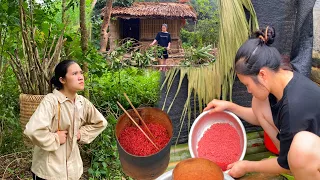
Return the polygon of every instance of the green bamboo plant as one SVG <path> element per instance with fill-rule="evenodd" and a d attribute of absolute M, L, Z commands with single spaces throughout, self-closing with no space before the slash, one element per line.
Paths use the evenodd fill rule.
<path fill-rule="evenodd" d="M 167 91 L 166 98 L 173 82 L 174 78 L 180 73 L 180 78 L 177 90 L 173 100 L 167 111 L 168 114 L 174 104 L 174 100 L 179 92 L 183 80 L 185 76 L 188 78 L 188 94 L 180 120 L 181 125 L 176 143 L 177 144 L 184 122 L 181 122 L 188 114 L 188 129 L 190 129 L 192 110 L 190 101 L 192 93 L 195 96 L 194 100 L 197 100 L 199 105 L 199 112 L 202 112 L 204 106 L 214 98 L 227 100 L 226 99 L 232 100 L 232 88 L 235 76 L 234 67 L 234 58 L 237 50 L 248 38 L 252 32 L 258 29 L 258 21 L 252 4 L 250 0 L 218 0 L 218 6 L 220 14 L 219 45 L 218 43 L 218 56 L 216 61 L 207 65 L 203 65 L 195 67 L 181 67 L 170 69 L 166 74 L 166 78 L 161 88 L 161 89 L 165 87 Z M 197 107 L 193 107 L 194 113 L 194 118 L 196 118 Z M 247 10 L 250 15 L 248 20 L 244 11 Z M 164 109 L 167 100 L 165 100 L 162 109 Z"/>

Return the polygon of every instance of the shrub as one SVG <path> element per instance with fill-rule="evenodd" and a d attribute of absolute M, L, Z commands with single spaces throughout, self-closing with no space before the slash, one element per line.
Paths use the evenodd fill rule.
<path fill-rule="evenodd" d="M 92 143 L 86 147 L 86 151 L 92 155 L 91 162 L 91 167 L 89 171 L 91 178 L 108 179 L 121 179 L 121 177 L 125 176 L 122 172 L 117 150 L 115 132 L 115 127 L 118 116 L 122 113 L 117 106 L 116 101 L 119 101 L 126 109 L 130 109 L 130 106 L 123 95 L 125 91 L 135 107 L 144 106 L 153 106 L 157 103 L 159 95 L 159 72 L 131 67 L 131 68 L 122 69 L 115 71 L 109 70 L 100 77 L 93 75 L 91 78 L 89 86 L 91 93 L 91 100 L 101 112 L 105 112 L 109 124 L 105 131 Z"/>

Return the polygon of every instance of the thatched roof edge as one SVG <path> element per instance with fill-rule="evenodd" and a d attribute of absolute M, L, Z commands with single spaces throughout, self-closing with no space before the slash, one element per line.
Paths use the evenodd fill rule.
<path fill-rule="evenodd" d="M 129 18 L 162 18 L 179 19 L 183 18 L 184 19 L 191 19 L 196 20 L 197 18 L 196 12 L 194 10 L 191 6 L 187 4 L 177 3 L 167 3 L 145 2 L 135 2 L 132 6 L 128 7 L 114 7 L 112 10 L 111 15 L 112 17 Z M 105 8 L 103 8 L 101 14 L 102 18 L 103 17 Z"/>

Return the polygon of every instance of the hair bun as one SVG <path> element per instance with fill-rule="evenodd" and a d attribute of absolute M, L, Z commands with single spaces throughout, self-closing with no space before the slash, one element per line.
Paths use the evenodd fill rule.
<path fill-rule="evenodd" d="M 51 78 L 50 83 L 52 84 L 56 87 L 58 83 L 58 80 L 56 76 L 55 75 Z"/>
<path fill-rule="evenodd" d="M 261 39 L 261 42 L 269 46 L 270 45 L 274 42 L 275 34 L 275 29 L 273 27 L 269 26 L 268 25 L 265 29 L 259 30 L 255 32 L 256 37 Z"/>

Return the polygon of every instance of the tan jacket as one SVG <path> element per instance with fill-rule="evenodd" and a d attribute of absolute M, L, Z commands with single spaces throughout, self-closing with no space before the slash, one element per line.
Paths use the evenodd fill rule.
<path fill-rule="evenodd" d="M 61 180 L 65 179 L 72 180 L 79 179 L 83 172 L 83 165 L 78 146 L 77 135 L 78 131 L 80 131 L 81 137 L 78 143 L 89 143 L 95 139 L 107 126 L 107 122 L 101 113 L 94 107 L 92 103 L 81 95 L 77 95 L 74 103 L 57 90 L 54 90 L 53 93 L 46 95 L 27 124 L 24 132 L 32 141 L 34 145 L 34 149 L 31 170 L 39 177 L 50 180 Z M 60 104 L 60 130 L 64 130 L 68 131 L 66 144 L 60 145 L 58 134 L 54 132 L 58 131 L 58 101 Z"/>

